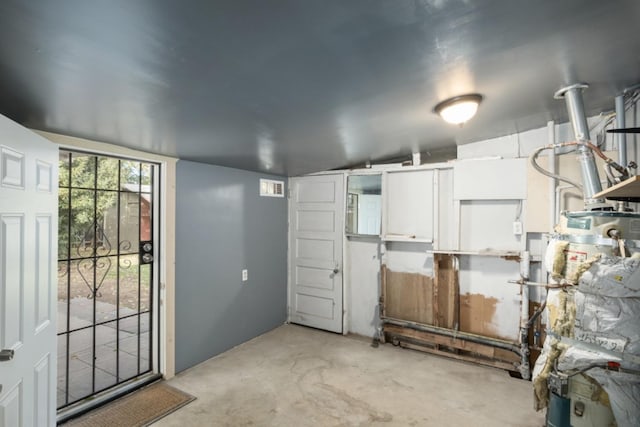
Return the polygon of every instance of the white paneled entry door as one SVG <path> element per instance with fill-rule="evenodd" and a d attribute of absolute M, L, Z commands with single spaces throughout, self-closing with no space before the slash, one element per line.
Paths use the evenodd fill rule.
<path fill-rule="evenodd" d="M 3 351 L 0 361 L 0 427 L 43 426 L 55 426 L 56 356 L 55 294 L 57 247 L 57 172 L 58 150 L 57 146 L 0 115 L 0 347 Z"/>
<path fill-rule="evenodd" d="M 343 305 L 342 267 L 344 198 L 343 175 L 336 174 L 294 178 L 290 179 L 289 246 L 290 259 L 289 268 L 290 295 L 289 302 L 289 318 L 291 322 L 335 332 L 342 333 Z"/>

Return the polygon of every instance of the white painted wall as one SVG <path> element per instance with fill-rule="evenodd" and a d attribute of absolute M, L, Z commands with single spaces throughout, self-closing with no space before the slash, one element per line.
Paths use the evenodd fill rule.
<path fill-rule="evenodd" d="M 348 268 L 344 277 L 347 294 L 346 304 L 347 316 L 347 332 L 365 336 L 374 336 L 379 323 L 378 305 L 380 290 L 380 238 L 376 237 L 349 237 L 346 241 L 344 249 L 345 257 L 348 257 L 346 264 Z"/>
<path fill-rule="evenodd" d="M 433 199 L 435 206 L 433 243 L 403 242 L 381 242 L 377 239 L 349 238 L 344 253 L 349 259 L 349 274 L 344 278 L 348 300 L 346 306 L 349 332 L 367 336 L 374 336 L 379 321 L 371 317 L 379 297 L 380 282 L 379 271 L 381 260 L 392 270 L 433 274 L 433 256 L 427 252 L 436 249 L 482 250 L 488 248 L 506 250 L 529 250 L 535 259 L 541 259 L 546 244 L 542 233 L 551 231 L 549 179 L 531 170 L 527 158 L 536 148 L 549 143 L 549 130 L 544 127 L 525 132 L 465 145 L 458 147 L 458 160 L 474 160 L 474 173 L 482 178 L 505 183 L 512 194 L 507 200 L 498 201 L 489 197 L 477 197 L 485 200 L 454 200 L 455 173 L 451 164 L 441 164 L 435 178 Z M 478 294 L 498 299 L 493 327 L 500 336 L 513 339 L 517 338 L 520 314 L 520 287 L 507 281 L 520 278 L 520 268 L 518 263 L 497 257 L 474 255 L 460 255 L 460 293 Z M 565 175 L 579 175 L 579 165 L 570 155 L 558 156 L 558 173 Z M 637 136 L 631 134 L 627 139 L 629 159 L 640 163 L 640 150 Z M 554 126 L 555 143 L 573 139 L 569 123 Z M 640 111 L 633 107 L 627 114 L 627 127 L 638 126 Z M 519 160 L 508 163 L 510 174 L 501 174 L 496 165 L 500 158 Z M 415 191 L 399 196 L 396 192 L 393 202 L 402 204 L 403 198 L 414 199 L 425 192 Z M 531 280 L 544 280 L 539 263 L 534 262 L 530 274 Z M 518 218 L 523 224 L 523 230 L 529 233 L 520 237 L 513 234 L 513 222 Z M 524 194 L 518 191 L 522 188 L 509 180 L 514 172 L 527 185 Z M 604 145 L 606 150 L 616 150 L 615 140 L 608 134 Z M 531 300 L 541 300 L 544 296 L 544 290 L 532 289 Z M 593 117 L 588 119 L 590 126 L 596 126 L 603 118 Z M 573 200 L 572 204 L 563 204 L 560 208 L 575 208 L 575 203 L 581 204 L 580 200 Z M 388 212 L 387 199 L 383 200 L 383 212 Z M 478 159 L 495 159 L 483 163 Z M 415 199 L 406 205 L 415 204 Z M 616 153 L 610 153 L 615 160 Z M 461 226 L 456 229 L 458 220 Z"/>

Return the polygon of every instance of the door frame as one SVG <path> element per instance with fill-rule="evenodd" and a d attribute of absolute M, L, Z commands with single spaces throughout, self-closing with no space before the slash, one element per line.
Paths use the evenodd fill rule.
<path fill-rule="evenodd" d="M 175 212 L 176 164 L 178 159 L 170 157 L 148 153 L 110 144 L 42 131 L 34 130 L 39 135 L 59 145 L 60 149 L 79 150 L 91 153 L 133 158 L 137 160 L 153 162 L 160 164 L 160 174 L 159 179 L 160 191 L 158 191 L 160 219 L 158 231 L 159 235 L 159 304 L 158 311 L 160 318 L 159 362 L 158 371 L 166 380 L 175 375 Z"/>
<path fill-rule="evenodd" d="M 343 179 L 340 197 L 343 197 L 342 210 L 340 213 L 343 219 L 343 226 L 341 232 L 342 258 L 341 262 L 342 312 L 342 335 L 348 335 L 349 331 L 348 326 L 348 318 L 350 314 L 348 310 L 348 292 L 347 294 L 348 281 L 346 277 L 347 268 L 350 268 L 346 254 L 347 237 L 345 231 L 344 220 L 346 217 L 346 207 L 347 173 L 338 171 L 326 171 L 289 178 L 287 192 L 287 290 L 287 323 L 291 324 L 291 306 L 292 276 L 293 264 L 291 261 L 292 254 L 291 239 L 292 234 L 291 229 L 292 186 L 291 183 L 293 179 L 302 179 L 308 177 L 332 175 L 342 175 Z"/>

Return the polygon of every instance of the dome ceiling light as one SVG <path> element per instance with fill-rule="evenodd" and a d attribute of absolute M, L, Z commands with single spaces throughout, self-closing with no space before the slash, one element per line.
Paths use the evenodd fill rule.
<path fill-rule="evenodd" d="M 448 99 L 441 102 L 434 107 L 434 112 L 440 115 L 446 122 L 458 125 L 462 125 L 473 117 L 476 113 L 479 105 L 483 98 L 480 94 L 466 94 Z"/>

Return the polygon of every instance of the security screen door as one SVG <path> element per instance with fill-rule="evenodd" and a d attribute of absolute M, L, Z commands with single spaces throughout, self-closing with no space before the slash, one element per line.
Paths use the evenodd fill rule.
<path fill-rule="evenodd" d="M 155 240 L 154 224 L 158 223 L 156 204 L 158 165 L 134 160 L 73 151 L 60 150 L 59 156 L 58 316 L 58 383 L 57 407 L 60 409 L 153 371 L 157 366 L 157 331 L 156 296 L 155 283 L 157 264 L 154 258 Z"/>

